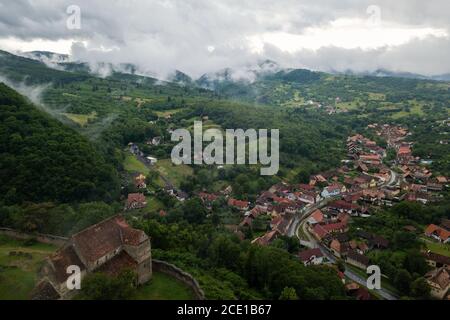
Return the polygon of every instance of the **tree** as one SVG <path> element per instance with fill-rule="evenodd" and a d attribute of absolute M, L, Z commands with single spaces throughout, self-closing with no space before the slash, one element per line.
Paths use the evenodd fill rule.
<path fill-rule="evenodd" d="M 296 292 L 294 288 L 290 287 L 285 287 L 282 292 L 279 298 L 279 300 L 298 300 L 298 297 Z"/>
<path fill-rule="evenodd" d="M 342 259 L 339 259 L 337 262 L 337 267 L 340 272 L 345 272 L 346 269 L 345 264 Z"/>
<path fill-rule="evenodd" d="M 430 288 L 427 282 L 423 277 L 416 279 L 411 285 L 411 295 L 416 298 L 421 299 L 429 299 L 430 297 Z"/>
<path fill-rule="evenodd" d="M 134 293 L 136 289 L 137 278 L 135 273 L 128 270 L 123 270 L 116 278 L 102 273 L 93 273 L 86 276 L 82 283 L 82 288 L 80 298 L 84 300 L 123 300 L 130 299 Z"/>
<path fill-rule="evenodd" d="M 192 199 L 187 200 L 183 207 L 183 211 L 184 217 L 189 223 L 199 224 L 201 223 L 205 220 L 207 213 L 200 199 L 196 198 L 192 198 Z"/>
<path fill-rule="evenodd" d="M 411 277 L 410 273 L 406 270 L 404 269 L 400 269 L 397 273 L 394 279 L 394 284 L 399 291 L 404 294 L 409 294 L 411 282 Z"/>

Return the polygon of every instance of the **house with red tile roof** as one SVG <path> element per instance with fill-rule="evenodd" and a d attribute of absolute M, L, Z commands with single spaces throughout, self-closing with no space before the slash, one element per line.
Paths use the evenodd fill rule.
<path fill-rule="evenodd" d="M 137 281 L 140 285 L 150 280 L 152 272 L 151 246 L 149 237 L 141 230 L 135 229 L 128 225 L 123 216 L 114 216 L 88 228 L 72 236 L 66 244 L 54 254 L 48 258 L 41 271 L 40 287 L 47 287 L 51 285 L 58 294 L 59 298 L 70 298 L 74 292 L 69 290 L 66 283 L 69 276 L 66 269 L 70 266 L 76 266 L 80 268 L 82 278 L 87 274 L 93 272 L 100 271 L 113 276 L 117 275 L 124 270 L 132 270 L 136 272 L 137 276 Z M 48 282 L 45 286 L 41 283 Z"/>
<path fill-rule="evenodd" d="M 277 230 L 273 230 L 268 232 L 262 236 L 255 239 L 251 242 L 253 244 L 257 244 L 263 246 L 267 246 L 279 236 L 281 235 L 279 231 Z"/>
<path fill-rule="evenodd" d="M 425 235 L 429 237 L 433 238 L 443 243 L 449 243 L 450 241 L 450 231 L 448 231 L 441 227 L 434 224 L 430 224 L 426 229 L 425 231 Z"/>
<path fill-rule="evenodd" d="M 321 224 L 315 224 L 311 231 L 316 238 L 320 241 L 326 237 L 329 233 L 326 229 L 325 230 Z"/>
<path fill-rule="evenodd" d="M 310 265 L 318 265 L 323 263 L 323 259 L 324 255 L 323 254 L 319 248 L 313 248 L 315 249 L 310 249 L 303 251 L 299 253 L 299 257 L 305 266 Z"/>
<path fill-rule="evenodd" d="M 354 266 L 365 270 L 369 264 L 369 258 L 353 250 L 351 250 L 347 252 L 346 261 L 349 264 Z"/>
<path fill-rule="evenodd" d="M 234 207 L 242 211 L 245 211 L 249 209 L 249 204 L 251 204 L 247 201 L 235 200 L 237 199 L 230 198 L 228 201 L 228 205 L 232 207 Z"/>
<path fill-rule="evenodd" d="M 423 255 L 429 266 L 433 267 L 434 268 L 446 267 L 450 267 L 450 257 L 445 256 L 429 251 L 425 252 L 427 253 L 423 253 Z"/>
<path fill-rule="evenodd" d="M 314 211 L 308 219 L 307 222 L 310 225 L 314 225 L 320 223 L 324 221 L 324 216 L 321 210 L 319 209 L 318 209 Z"/>
<path fill-rule="evenodd" d="M 128 195 L 128 198 L 126 203 L 125 210 L 129 210 L 138 209 L 146 207 L 147 203 L 147 201 L 145 195 L 141 193 L 132 193 Z"/>
<path fill-rule="evenodd" d="M 444 298 L 446 293 L 450 288 L 450 269 L 447 267 L 440 267 L 442 268 L 435 269 L 429 272 L 424 276 L 431 289 L 431 295 L 436 298 L 440 299 Z"/>

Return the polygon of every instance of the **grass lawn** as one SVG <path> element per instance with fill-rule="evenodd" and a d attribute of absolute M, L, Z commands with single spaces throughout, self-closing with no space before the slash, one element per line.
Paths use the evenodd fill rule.
<path fill-rule="evenodd" d="M 168 179 L 177 187 L 179 187 L 180 183 L 187 177 L 193 176 L 193 169 L 186 165 L 174 165 L 170 159 L 166 159 L 164 160 L 160 160 L 156 163 L 156 167 L 160 174 Z"/>
<path fill-rule="evenodd" d="M 402 111 L 392 114 L 391 118 L 396 119 L 398 119 L 407 116 L 411 114 L 416 114 L 414 115 L 422 116 L 424 115 L 424 111 L 422 110 L 423 104 L 424 103 L 419 102 L 416 100 L 410 100 L 407 102 L 410 106 L 410 108 L 409 112 L 403 111 Z"/>
<path fill-rule="evenodd" d="M 95 119 L 97 115 L 94 111 L 93 113 L 92 113 L 88 115 L 82 114 L 78 114 L 64 113 L 63 115 L 79 125 L 84 126 L 87 124 L 90 119 Z"/>
<path fill-rule="evenodd" d="M 161 273 L 154 273 L 152 278 L 150 282 L 143 286 L 138 289 L 136 294 L 133 298 L 133 300 L 194 300 L 194 296 L 190 289 L 182 283 L 176 279 L 165 274 Z"/>
<path fill-rule="evenodd" d="M 445 256 L 450 257 L 450 244 L 444 244 L 436 242 L 431 242 L 431 241 L 427 239 L 426 241 L 424 238 L 424 242 L 428 250 L 435 253 L 440 254 Z"/>
<path fill-rule="evenodd" d="M 24 300 L 29 299 L 29 294 L 36 284 L 37 278 L 37 272 L 46 257 L 57 250 L 56 246 L 37 243 L 30 246 L 25 246 L 23 241 L 15 240 L 4 236 L 0 236 L 0 300 Z M 31 257 L 17 256 L 9 256 L 12 251 L 32 254 Z"/>
<path fill-rule="evenodd" d="M 135 156 L 131 154 L 127 154 L 125 160 L 123 164 L 126 171 L 134 173 L 142 173 L 147 176 L 149 172 L 149 168 L 139 161 Z"/>
<path fill-rule="evenodd" d="M 171 110 L 159 111 L 155 111 L 155 113 L 156 113 L 158 117 L 164 117 L 171 116 L 178 112 L 182 111 L 182 109 L 173 109 Z"/>

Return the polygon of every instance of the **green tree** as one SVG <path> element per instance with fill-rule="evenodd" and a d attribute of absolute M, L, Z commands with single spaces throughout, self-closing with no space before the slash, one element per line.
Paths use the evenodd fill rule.
<path fill-rule="evenodd" d="M 298 297 L 296 292 L 294 288 L 290 287 L 285 287 L 282 292 L 279 298 L 279 300 L 298 300 Z"/>
<path fill-rule="evenodd" d="M 82 283 L 82 290 L 79 298 L 83 300 L 123 300 L 130 299 L 135 292 L 136 288 L 137 278 L 135 273 L 126 269 L 116 277 L 109 276 L 101 273 L 93 273 L 86 276 Z"/>
<path fill-rule="evenodd" d="M 394 279 L 394 284 L 399 291 L 404 294 L 409 294 L 412 278 L 409 272 L 408 271 L 404 269 L 400 269 L 397 273 Z"/>
<path fill-rule="evenodd" d="M 430 288 L 427 282 L 424 278 L 420 277 L 422 278 L 418 278 L 412 282 L 411 287 L 411 295 L 416 298 L 421 299 L 429 299 L 430 297 Z"/>

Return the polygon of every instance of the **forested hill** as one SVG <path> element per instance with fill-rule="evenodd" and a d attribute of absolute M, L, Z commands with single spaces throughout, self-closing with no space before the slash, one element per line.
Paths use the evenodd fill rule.
<path fill-rule="evenodd" d="M 27 201 L 34 202 L 54 201 L 59 202 L 73 202 L 99 200 L 108 201 L 116 197 L 119 189 L 119 183 L 116 170 L 108 164 L 88 141 L 73 130 L 64 126 L 46 114 L 37 109 L 19 94 L 0 82 L 0 182 L 0 202 L 7 204 L 15 204 Z"/>

